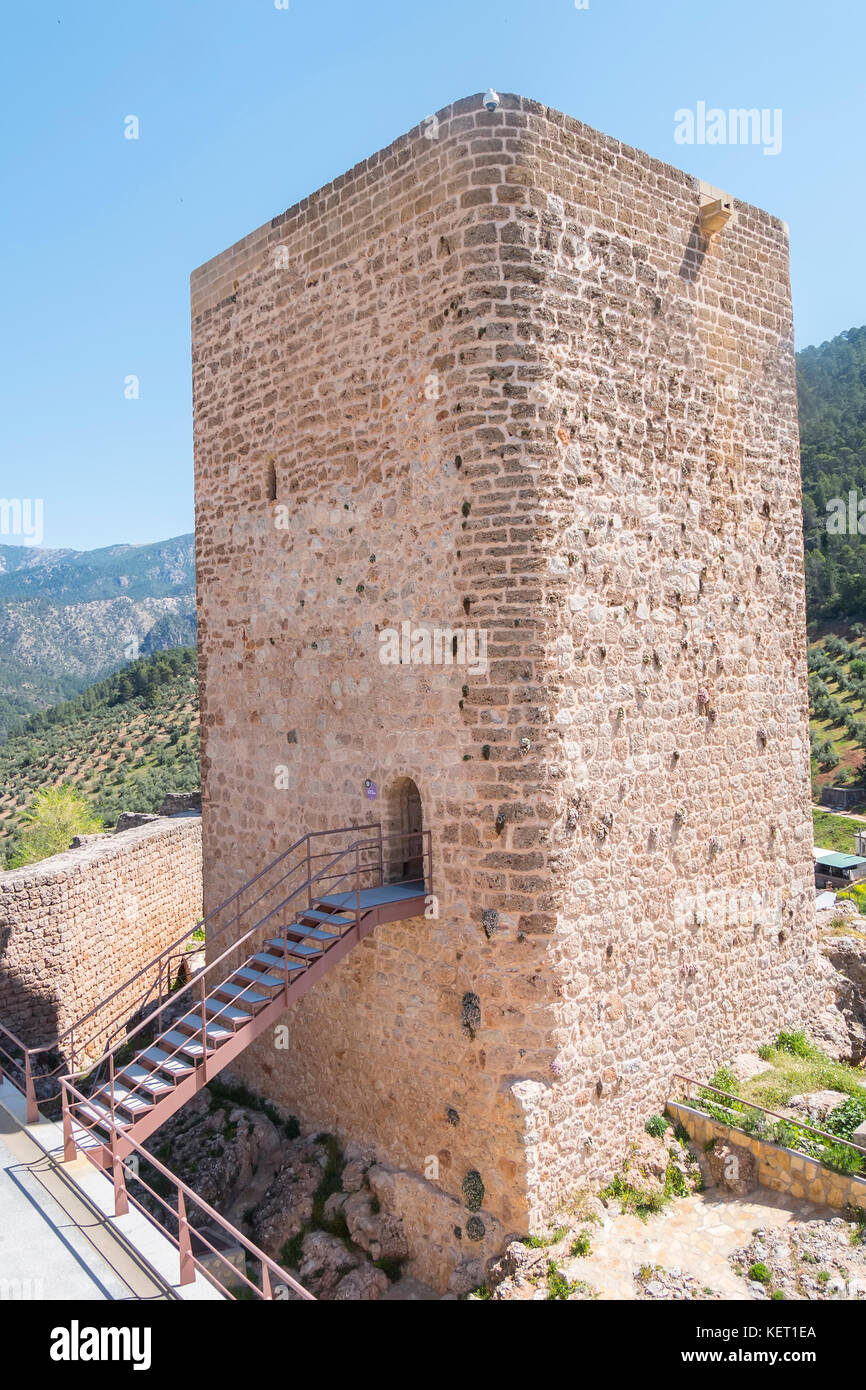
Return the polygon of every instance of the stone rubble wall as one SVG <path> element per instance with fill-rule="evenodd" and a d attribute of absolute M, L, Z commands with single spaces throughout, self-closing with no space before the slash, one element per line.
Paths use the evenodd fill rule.
<path fill-rule="evenodd" d="M 142 826 L 111 835 L 84 837 L 86 843 L 35 864 L 0 873 L 0 1020 L 31 1047 L 52 1042 L 189 929 L 201 917 L 201 816 L 191 814 L 153 820 Z M 100 1025 L 116 1013 L 133 1010 L 144 992 L 140 981 L 83 1030 L 79 1041 L 100 1043 Z"/>
<path fill-rule="evenodd" d="M 866 1211 L 866 1179 L 837 1173 L 816 1160 L 777 1144 L 758 1139 L 712 1118 L 682 1103 L 667 1101 L 666 1109 L 674 1123 L 681 1123 L 697 1146 L 703 1147 L 715 1139 L 726 1141 L 751 1153 L 757 1161 L 756 1176 L 760 1185 L 796 1198 L 842 1210 L 849 1205 Z"/>
<path fill-rule="evenodd" d="M 238 1072 L 302 1120 L 374 1148 L 383 1163 L 425 1175 L 458 1201 L 467 1172 L 481 1173 L 488 1208 L 508 1231 L 540 1227 L 578 1184 L 613 1171 L 630 1132 L 662 1103 L 673 1070 L 694 1073 L 808 1019 L 828 987 L 815 982 L 802 545 L 787 230 L 777 219 L 744 204 L 711 244 L 696 232 L 704 191 L 696 179 L 529 100 L 508 96 L 491 116 L 475 97 L 456 103 L 211 260 L 192 275 L 198 581 L 207 905 L 219 901 L 304 831 L 393 818 L 396 789 L 407 776 L 418 785 L 433 845 L 438 916 L 380 927 L 286 1016 L 283 1043 L 265 1036 L 238 1061 Z M 488 667 L 380 663 L 379 633 L 402 623 L 488 632 Z M 365 778 L 378 784 L 378 805 L 364 799 Z"/>

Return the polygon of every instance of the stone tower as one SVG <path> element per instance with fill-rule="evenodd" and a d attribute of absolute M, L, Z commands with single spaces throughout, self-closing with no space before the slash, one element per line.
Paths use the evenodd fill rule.
<path fill-rule="evenodd" d="M 693 1075 L 805 1018 L 815 1001 L 807 965 L 814 941 L 799 460 L 786 226 L 740 202 L 716 235 L 704 236 L 700 211 L 719 191 L 535 102 L 512 95 L 491 115 L 476 96 L 455 103 L 195 271 L 192 293 L 206 900 L 213 906 L 304 831 L 419 815 L 432 833 L 436 916 L 381 926 L 288 1015 L 289 1049 L 258 1042 L 242 1059 L 246 1079 L 310 1124 L 367 1145 L 396 1170 L 414 1237 L 455 1257 L 469 1236 L 484 1253 L 506 1233 L 539 1225 L 571 1191 L 611 1171 L 631 1131 L 662 1105 L 675 1070 Z"/>

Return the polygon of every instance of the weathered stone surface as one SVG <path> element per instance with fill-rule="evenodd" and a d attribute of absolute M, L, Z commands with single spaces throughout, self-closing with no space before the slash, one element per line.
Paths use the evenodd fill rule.
<path fill-rule="evenodd" d="M 342 1186 L 344 1192 L 350 1193 L 359 1191 L 365 1186 L 368 1172 L 375 1162 L 375 1156 L 370 1154 L 351 1158 L 347 1161 L 342 1174 Z"/>
<path fill-rule="evenodd" d="M 438 915 L 382 925 L 285 1017 L 289 1046 L 279 1053 L 265 1037 L 238 1064 L 246 1079 L 314 1126 L 375 1147 L 379 1161 L 419 1175 L 460 1213 L 461 1243 L 479 1231 L 463 1215 L 461 1182 L 474 1169 L 502 1232 L 524 1230 L 620 1160 L 625 1125 L 660 1106 L 670 1074 L 706 1075 L 718 1061 L 832 1007 L 832 987 L 811 971 L 815 942 L 800 485 L 787 235 L 780 221 L 745 203 L 707 247 L 694 234 L 703 191 L 694 179 L 529 100 L 509 96 L 491 117 L 474 97 L 438 113 L 435 140 L 417 128 L 197 270 L 192 277 L 197 533 L 208 904 L 217 903 L 299 833 L 380 817 L 387 831 L 400 829 L 406 778 L 416 782 L 432 837 Z M 487 634 L 485 665 L 380 662 L 380 633 L 403 623 Z M 434 1264 L 455 1244 L 443 1233 L 426 1246 Z"/>
<path fill-rule="evenodd" d="M 790 1226 L 762 1228 L 755 1231 L 751 1242 L 731 1255 L 731 1263 L 745 1278 L 756 1263 L 764 1264 L 770 1272 L 770 1284 L 750 1285 L 756 1297 L 767 1297 L 769 1291 L 781 1291 L 787 1298 L 816 1300 L 837 1299 L 860 1300 L 866 1298 L 866 1245 L 853 1242 L 856 1226 L 838 1217 L 829 1220 L 819 1219 Z"/>
<path fill-rule="evenodd" d="M 310 1138 L 296 1141 L 287 1147 L 285 1160 L 261 1201 L 249 1216 L 256 1243 L 272 1257 L 277 1258 L 283 1244 L 308 1226 L 312 1218 L 314 1197 L 321 1182 L 326 1156 L 323 1146 Z"/>
<path fill-rule="evenodd" d="M 153 823 L 159 819 L 157 813 L 124 811 L 119 815 L 114 832 L 119 833 Z"/>
<path fill-rule="evenodd" d="M 441 1291 L 448 1289 L 453 1272 L 468 1261 L 485 1261 L 502 1249 L 507 1233 L 489 1210 L 473 1213 L 460 1201 L 441 1193 L 435 1185 L 413 1173 L 378 1165 L 370 1169 L 368 1176 L 370 1188 L 385 1211 L 399 1214 L 411 1257 L 404 1270 L 407 1274 Z"/>
<path fill-rule="evenodd" d="M 846 1100 L 846 1093 L 825 1089 L 806 1094 L 793 1095 L 788 1100 L 785 1109 L 819 1127 L 831 1112 Z"/>
<path fill-rule="evenodd" d="M 347 1198 L 342 1208 L 352 1240 L 369 1253 L 374 1261 L 382 1258 L 402 1260 L 408 1256 L 409 1248 L 400 1217 L 383 1210 L 376 1210 L 378 1198 L 374 1200 L 369 1192 L 355 1192 Z"/>
<path fill-rule="evenodd" d="M 201 791 L 177 792 L 168 793 L 161 804 L 159 812 L 160 816 L 170 816 L 197 811 L 201 812 Z"/>
<path fill-rule="evenodd" d="M 506 1247 L 502 1254 L 489 1260 L 486 1269 L 486 1279 L 489 1287 L 495 1288 L 505 1279 L 525 1278 L 532 1270 L 536 1272 L 543 1267 L 543 1252 L 529 1247 L 520 1241 L 512 1241 Z"/>
<path fill-rule="evenodd" d="M 301 1262 L 298 1271 L 299 1281 L 320 1299 L 334 1299 L 339 1285 L 348 1273 L 357 1269 L 361 1262 L 361 1257 L 348 1249 L 343 1241 L 322 1231 L 312 1231 L 303 1238 Z"/>
<path fill-rule="evenodd" d="M 388 1290 L 389 1284 L 387 1276 L 373 1265 L 367 1263 L 346 1274 L 337 1286 L 334 1295 L 334 1301 L 371 1301 L 380 1299 Z"/>
<path fill-rule="evenodd" d="M 81 845 L 33 865 L 0 873 L 0 1019 L 30 1045 L 50 1043 L 119 988 L 167 947 L 178 940 L 201 917 L 201 819 L 195 815 L 178 821 L 151 816 L 140 826 L 111 835 L 84 837 Z M 104 1012 L 85 1027 L 92 1055 L 99 1055 L 108 1025 L 127 1014 L 130 1018 L 156 980 L 156 972 L 121 990 Z"/>
<path fill-rule="evenodd" d="M 742 1053 L 734 1058 L 731 1065 L 736 1075 L 740 1081 L 747 1081 L 765 1072 L 769 1069 L 770 1064 L 762 1059 L 757 1053 Z"/>

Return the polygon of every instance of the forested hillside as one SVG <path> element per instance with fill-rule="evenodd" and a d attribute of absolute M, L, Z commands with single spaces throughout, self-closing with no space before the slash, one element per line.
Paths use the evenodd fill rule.
<path fill-rule="evenodd" d="M 866 327 L 851 329 L 819 347 L 808 347 L 797 355 L 808 611 L 810 625 L 822 622 L 866 622 Z M 828 531 L 828 503 L 841 498 L 847 511 L 851 491 L 856 493 L 854 517 L 861 499 L 864 503 L 860 528 L 854 533 Z"/>
<path fill-rule="evenodd" d="M 69 784 L 81 792 L 91 813 L 111 827 L 122 810 L 157 810 L 167 791 L 199 789 L 200 781 L 196 650 L 188 648 L 162 651 L 136 661 L 72 699 L 33 716 L 0 747 L 0 860 L 14 858 L 24 825 L 23 816 L 38 791 Z"/>

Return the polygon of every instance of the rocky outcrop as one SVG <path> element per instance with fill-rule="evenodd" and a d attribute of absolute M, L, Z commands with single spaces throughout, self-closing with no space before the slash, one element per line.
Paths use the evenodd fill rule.
<path fill-rule="evenodd" d="M 271 1173 L 283 1142 L 279 1127 L 261 1112 L 214 1097 L 205 1089 L 196 1095 L 160 1128 L 149 1144 L 150 1151 L 207 1202 L 235 1222 L 241 1220 L 243 1210 L 262 1175 Z M 196 1224 L 197 1214 L 193 1207 L 190 1219 Z"/>
<path fill-rule="evenodd" d="M 821 944 L 822 953 L 835 969 L 861 990 L 866 990 L 866 934 L 837 935 L 827 934 L 822 937 Z"/>
<path fill-rule="evenodd" d="M 815 1220 L 794 1227 L 762 1228 L 754 1230 L 751 1243 L 730 1255 L 734 1270 L 748 1280 L 751 1296 L 767 1299 L 780 1292 L 785 1298 L 815 1300 L 866 1299 L 866 1246 L 858 1238 L 857 1226 L 836 1216 L 830 1220 Z"/>
<path fill-rule="evenodd" d="M 816 1018 L 810 1031 L 833 1052 L 855 1065 L 866 1060 L 866 935 L 855 930 L 860 919 L 851 921 L 851 930 L 840 935 L 828 925 L 819 933 L 820 953 L 817 959 L 826 983 L 827 1005 Z"/>
<path fill-rule="evenodd" d="M 254 1241 L 273 1258 L 280 1261 L 283 1245 L 310 1227 L 313 1217 L 315 1196 L 321 1184 L 328 1156 L 322 1144 L 311 1138 L 293 1140 L 282 1149 L 280 1166 L 259 1204 L 249 1212 L 248 1218 Z"/>

